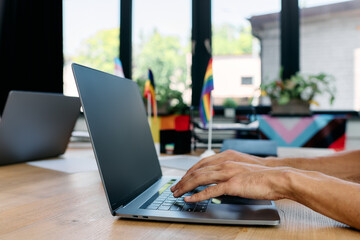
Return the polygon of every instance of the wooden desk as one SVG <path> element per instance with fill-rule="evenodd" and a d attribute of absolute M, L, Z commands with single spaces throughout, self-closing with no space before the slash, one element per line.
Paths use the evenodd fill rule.
<path fill-rule="evenodd" d="M 0 167 L 0 239 L 131 239 L 219 239 L 348 239 L 360 239 L 360 233 L 344 225 L 319 214 L 295 202 L 287 200 L 276 201 L 281 219 L 281 224 L 277 227 L 257 227 L 185 224 L 162 222 L 151 222 L 131 220 L 125 220 L 114 217 L 110 214 L 98 172 L 89 172 L 69 174 L 35 167 L 24 164 L 17 164 L 9 166 Z M 183 171 L 163 168 L 164 175 L 182 175 Z M 73 149 L 67 150 L 74 153 L 85 150 Z M 88 151 L 92 151 L 89 147 Z"/>

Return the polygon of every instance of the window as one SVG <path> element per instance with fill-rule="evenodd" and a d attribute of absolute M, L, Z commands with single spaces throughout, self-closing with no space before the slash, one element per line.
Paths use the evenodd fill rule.
<path fill-rule="evenodd" d="M 145 0 L 133 0 L 133 79 L 138 82 L 141 89 L 148 76 L 148 69 L 152 70 L 154 78 L 156 94 L 159 112 L 168 112 L 170 108 L 175 107 L 184 102 L 190 105 L 191 99 L 191 77 L 190 73 L 191 65 L 191 0 L 182 1 L 172 0 L 155 0 L 151 1 Z"/>
<path fill-rule="evenodd" d="M 70 64 L 74 62 L 81 64 L 107 72 L 114 73 L 114 58 L 119 56 L 119 44 L 120 0 L 105 0 L 101 1 L 93 0 L 63 0 L 63 34 L 64 38 L 63 42 L 64 48 L 64 95 L 78 96 Z"/>
<path fill-rule="evenodd" d="M 307 0 L 300 2 L 301 11 L 300 40 L 300 66 L 301 72 L 311 74 L 317 74 L 323 72 L 332 75 L 335 79 L 336 97 L 333 105 L 330 104 L 328 95 L 321 95 L 315 99 L 319 104 L 319 106 L 312 105 L 312 110 L 360 110 L 360 42 L 360 1 Z"/>
<path fill-rule="evenodd" d="M 241 77 L 241 85 L 252 85 L 253 83 L 253 77 Z"/>
<path fill-rule="evenodd" d="M 281 0 L 258 0 L 245 2 L 236 0 L 212 0 L 212 34 L 213 67 L 214 87 L 213 96 L 215 105 L 222 105 L 226 98 L 231 98 L 235 100 L 238 105 L 248 105 L 249 98 L 257 94 L 253 102 L 254 104 L 258 103 L 259 92 L 255 90 L 259 88 L 261 81 L 271 80 L 279 75 L 280 65 L 280 56 L 279 19 L 278 15 L 274 14 L 279 12 L 281 7 Z M 241 84 L 238 83 L 241 78 Z"/>

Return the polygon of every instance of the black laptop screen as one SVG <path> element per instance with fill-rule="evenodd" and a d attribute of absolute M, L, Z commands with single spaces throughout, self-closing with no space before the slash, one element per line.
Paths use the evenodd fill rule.
<path fill-rule="evenodd" d="M 160 167 L 146 115 L 145 108 L 137 84 L 130 80 L 121 78 L 75 64 L 73 64 L 73 69 L 88 126 L 99 168 L 105 188 L 110 206 L 113 211 L 122 205 L 126 203 L 143 191 L 162 176 Z"/>

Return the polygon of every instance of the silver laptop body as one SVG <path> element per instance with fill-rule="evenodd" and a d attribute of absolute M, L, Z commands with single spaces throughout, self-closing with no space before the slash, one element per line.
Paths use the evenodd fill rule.
<path fill-rule="evenodd" d="M 144 104 L 136 82 L 76 64 L 72 64 L 73 71 L 92 143 L 93 148 L 109 205 L 112 214 L 125 218 L 179 222 L 218 224 L 251 225 L 279 225 L 280 219 L 276 207 L 272 201 L 257 200 L 223 196 L 189 206 L 180 199 L 173 198 L 169 188 L 178 181 L 177 177 L 162 176 L 161 170 L 146 115 Z"/>
<path fill-rule="evenodd" d="M 62 94 L 37 92 L 19 91 L 10 91 L 5 105 L 0 124 L 0 165 L 13 164 L 33 160 L 55 157 L 64 153 L 66 149 L 72 133 L 75 124 L 80 112 L 80 100 L 76 97 L 67 97 Z"/>

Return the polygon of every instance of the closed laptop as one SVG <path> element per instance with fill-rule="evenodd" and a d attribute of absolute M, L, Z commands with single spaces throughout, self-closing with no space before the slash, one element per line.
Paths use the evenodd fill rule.
<path fill-rule="evenodd" d="M 80 102 L 78 97 L 69 97 L 62 94 L 37 92 L 17 91 L 10 91 L 7 100 L 0 123 L 0 165 L 11 164 L 59 156 L 65 152 L 77 119 L 80 113 Z"/>

